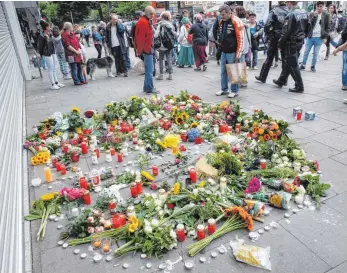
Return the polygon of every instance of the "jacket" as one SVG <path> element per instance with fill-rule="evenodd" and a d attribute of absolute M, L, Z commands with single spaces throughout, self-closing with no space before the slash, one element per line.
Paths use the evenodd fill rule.
<path fill-rule="evenodd" d="M 258 50 L 259 42 L 260 39 L 263 35 L 263 29 L 262 25 L 260 25 L 257 21 L 255 24 L 256 33 L 254 34 L 251 33 L 251 46 L 252 50 Z M 257 37 L 255 37 L 255 34 L 257 34 Z M 250 25 L 249 28 L 250 29 L 251 29 Z"/>
<path fill-rule="evenodd" d="M 187 45 L 187 44 L 190 45 L 190 44 L 187 39 L 188 37 L 188 30 L 186 30 L 190 28 L 189 24 L 186 25 L 182 25 L 180 28 L 179 36 L 178 39 L 178 43 L 182 45 L 184 44 Z"/>
<path fill-rule="evenodd" d="M 72 32 L 71 31 L 69 35 L 66 31 L 63 31 L 61 35 L 63 43 L 65 50 L 66 61 L 69 62 L 69 56 L 73 56 L 74 58 L 74 62 L 79 63 L 83 60 L 82 59 L 81 55 L 78 55 L 68 49 L 69 46 L 71 46 L 76 50 L 80 50 L 81 48 L 81 46 L 79 40 L 76 35 Z"/>
<path fill-rule="evenodd" d="M 177 35 L 175 31 L 174 32 L 174 27 L 172 23 L 168 21 L 164 20 L 163 20 L 158 23 L 158 26 L 155 32 L 154 37 L 155 38 L 159 37 L 159 35 L 161 35 L 160 37 L 163 37 L 165 32 L 169 32 L 168 35 L 171 39 L 172 44 L 174 44 L 176 39 L 177 39 Z M 166 51 L 167 49 L 167 47 L 166 49 L 162 43 L 161 46 L 159 49 L 161 51 Z"/>
<path fill-rule="evenodd" d="M 302 43 L 305 38 L 311 30 L 311 26 L 309 21 L 308 16 L 306 11 L 302 10 L 296 5 L 288 14 L 285 18 L 282 31 L 281 37 L 279 41 L 279 47 L 282 49 L 288 44 Z"/>
<path fill-rule="evenodd" d="M 236 58 L 241 58 L 242 52 L 243 54 L 244 40 L 245 36 L 244 35 L 245 28 L 243 22 L 236 16 L 232 15 L 228 21 L 224 21 L 220 20 L 219 25 L 217 29 L 217 35 L 219 47 L 223 53 L 235 53 Z M 223 28 L 224 24 L 227 24 L 225 32 L 223 36 Z"/>
<path fill-rule="evenodd" d="M 53 54 L 55 54 L 55 49 L 54 44 L 52 38 L 42 34 L 40 34 L 38 40 L 38 51 L 41 56 L 50 56 Z"/>
<path fill-rule="evenodd" d="M 53 37 L 52 40 L 54 44 L 55 50 L 56 55 L 57 54 L 65 54 L 63 42 L 60 35 L 56 37 Z"/>
<path fill-rule="evenodd" d="M 321 27 L 321 39 L 325 39 L 328 37 L 330 30 L 330 14 L 325 11 L 323 11 L 321 15 L 321 20 L 319 23 Z M 318 16 L 316 13 L 311 13 L 309 17 L 311 25 L 312 26 L 310 31 L 308 35 L 309 38 L 311 38 L 313 34 L 313 30 L 316 24 Z"/>
<path fill-rule="evenodd" d="M 252 47 L 251 35 L 249 25 L 249 20 L 245 18 L 241 18 L 241 19 L 243 23 L 245 28 L 244 33 L 244 44 L 242 54 L 247 54 Z"/>
<path fill-rule="evenodd" d="M 274 8 L 274 9 L 270 11 L 269 15 L 264 27 L 264 32 L 268 37 L 270 39 L 274 39 L 272 38 L 279 39 L 281 36 L 281 34 L 285 18 L 289 12 L 287 6 L 279 6 Z"/>
<path fill-rule="evenodd" d="M 207 45 L 208 41 L 208 30 L 207 26 L 203 23 L 202 22 L 198 22 L 194 24 L 193 24 L 189 30 L 189 34 L 192 34 L 193 36 L 193 44 L 198 45 Z"/>
<path fill-rule="evenodd" d="M 134 48 L 136 51 L 137 56 L 138 56 L 144 53 L 149 54 L 151 54 L 152 50 L 153 40 L 153 35 L 152 24 L 150 20 L 145 16 L 141 16 L 136 24 L 135 28 L 134 39 Z"/>

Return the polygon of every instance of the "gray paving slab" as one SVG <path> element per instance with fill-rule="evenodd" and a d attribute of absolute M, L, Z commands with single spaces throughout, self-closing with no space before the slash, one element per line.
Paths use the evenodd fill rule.
<path fill-rule="evenodd" d="M 341 163 L 345 165 L 347 165 L 347 152 L 343 152 L 341 153 L 333 156 L 330 158 Z"/>
<path fill-rule="evenodd" d="M 334 130 L 330 130 L 332 131 L 327 131 L 323 133 L 312 136 L 312 140 L 313 139 L 321 143 L 331 147 L 342 152 L 347 150 L 347 135 L 341 132 Z"/>
<path fill-rule="evenodd" d="M 321 133 L 324 132 L 341 127 L 341 124 L 336 123 L 332 121 L 321 118 L 326 116 L 324 115 L 326 114 L 317 114 L 317 115 L 314 121 L 308 120 L 310 121 L 303 120 L 302 122 L 298 123 L 298 126 L 308 129 L 317 133 Z"/>
<path fill-rule="evenodd" d="M 304 149 L 306 153 L 306 157 L 311 160 L 317 160 L 319 161 L 323 159 L 328 158 L 332 156 L 340 153 L 339 151 L 335 149 L 320 143 L 309 138 L 305 138 L 303 144 L 302 142 L 301 147 Z"/>
<path fill-rule="evenodd" d="M 325 204 L 332 208 L 346 217 L 347 217 L 346 205 L 347 203 L 347 192 L 343 192 L 343 193 L 329 199 L 330 200 L 325 201 Z"/>
<path fill-rule="evenodd" d="M 332 190 L 337 193 L 341 193 L 347 190 L 347 169 L 345 165 L 338 162 L 332 159 L 328 158 L 320 161 L 319 163 L 322 170 L 322 181 L 328 182 L 331 183 L 331 190 Z"/>
<path fill-rule="evenodd" d="M 347 244 L 344 243 L 347 239 L 347 235 L 344 231 L 347 226 L 347 218 L 334 210 L 327 206 L 323 206 L 318 210 L 311 210 L 309 209 L 290 218 L 290 223 L 287 223 L 286 220 L 281 220 L 279 223 L 307 247 L 331 267 L 335 267 L 346 260 L 345 254 L 347 250 Z"/>
<path fill-rule="evenodd" d="M 322 100 L 315 102 L 304 104 L 299 105 L 297 106 L 302 106 L 302 109 L 305 111 L 313 111 L 317 113 L 325 113 L 340 109 L 341 108 L 345 107 L 344 106 L 341 102 L 335 100 L 329 99 L 324 99 L 326 100 Z"/>
<path fill-rule="evenodd" d="M 313 136 L 315 133 L 313 131 L 306 129 L 302 127 L 297 124 L 294 124 L 290 126 L 289 129 L 291 131 L 288 135 L 293 138 L 296 139 L 304 138 Z"/>
<path fill-rule="evenodd" d="M 327 273 L 343 273 L 347 272 L 347 262 L 345 262 L 328 271 Z"/>
<path fill-rule="evenodd" d="M 325 113 L 319 116 L 322 118 L 333 122 L 339 124 L 343 125 L 347 125 L 347 113 L 342 111 L 330 111 L 332 112 Z"/>

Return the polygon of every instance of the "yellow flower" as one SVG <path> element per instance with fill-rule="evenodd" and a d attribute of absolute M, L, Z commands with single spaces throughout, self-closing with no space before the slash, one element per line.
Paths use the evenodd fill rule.
<path fill-rule="evenodd" d="M 180 139 L 180 137 L 181 136 L 177 135 L 170 134 L 164 137 L 164 144 L 165 146 L 170 148 L 175 147 L 177 147 L 179 143 Z"/>
<path fill-rule="evenodd" d="M 58 136 L 62 136 L 63 134 L 63 132 L 59 131 L 57 131 L 56 134 Z"/>
<path fill-rule="evenodd" d="M 278 124 L 275 124 L 274 128 L 276 129 L 274 130 L 278 130 L 279 128 Z"/>
<path fill-rule="evenodd" d="M 105 107 L 110 107 L 114 104 L 111 103 L 109 103 L 105 105 L 107 106 Z"/>
<path fill-rule="evenodd" d="M 178 125 L 182 123 L 183 121 L 183 119 L 181 115 L 177 115 L 175 118 L 175 123 Z"/>
<path fill-rule="evenodd" d="M 259 139 L 260 142 L 263 142 L 264 141 L 264 137 L 262 136 L 260 136 Z"/>
<path fill-rule="evenodd" d="M 187 112 L 183 112 L 181 115 L 181 116 L 184 120 L 188 120 L 189 118 L 189 116 Z"/>
<path fill-rule="evenodd" d="M 127 220 L 131 223 L 135 223 L 137 220 L 136 216 L 132 215 L 128 217 L 130 218 Z"/>
<path fill-rule="evenodd" d="M 174 185 L 174 189 L 173 194 L 176 195 L 180 193 L 180 189 L 181 187 L 180 183 L 176 182 Z"/>
<path fill-rule="evenodd" d="M 206 182 L 205 181 L 201 181 L 199 184 L 200 189 L 201 188 L 204 188 L 206 184 Z"/>
<path fill-rule="evenodd" d="M 55 195 L 52 193 L 48 193 L 46 194 L 45 194 L 41 196 L 41 200 L 46 201 L 50 201 L 54 199 Z"/>
<path fill-rule="evenodd" d="M 269 133 L 268 134 L 272 137 L 274 133 L 272 132 L 274 131 L 269 131 Z"/>
<path fill-rule="evenodd" d="M 264 133 L 264 129 L 260 128 L 259 127 L 258 133 L 261 135 L 265 134 Z"/>
<path fill-rule="evenodd" d="M 160 139 L 156 139 L 155 143 L 160 146 L 164 149 L 168 148 L 167 147 L 166 145 L 162 143 Z"/>
<path fill-rule="evenodd" d="M 253 127 L 258 127 L 258 123 L 256 122 L 254 122 L 253 125 Z"/>
<path fill-rule="evenodd" d="M 130 224 L 128 228 L 128 230 L 130 233 L 134 233 L 135 232 L 137 228 L 136 224 Z"/>
<path fill-rule="evenodd" d="M 136 96 L 132 96 L 131 95 L 130 100 L 133 100 L 137 98 Z"/>
<path fill-rule="evenodd" d="M 227 106 L 228 106 L 228 102 L 226 101 L 222 101 L 224 102 L 220 103 L 219 107 L 222 109 Z"/>
<path fill-rule="evenodd" d="M 80 113 L 80 109 L 77 107 L 72 107 L 72 112 L 75 112 L 73 111 Z"/>
<path fill-rule="evenodd" d="M 197 122 L 193 122 L 190 127 L 192 128 L 196 128 L 198 125 L 198 123 Z"/>

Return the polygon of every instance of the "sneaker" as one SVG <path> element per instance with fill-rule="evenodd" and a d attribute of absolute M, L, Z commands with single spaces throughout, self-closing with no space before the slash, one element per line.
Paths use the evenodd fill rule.
<path fill-rule="evenodd" d="M 249 68 L 251 67 L 247 66 L 247 70 L 251 69 Z"/>
<path fill-rule="evenodd" d="M 255 76 L 255 79 L 263 83 L 267 82 L 260 77 L 260 76 Z"/>
<path fill-rule="evenodd" d="M 258 70 L 257 66 L 255 66 L 254 65 L 253 70 Z"/>
<path fill-rule="evenodd" d="M 277 68 L 278 67 L 278 63 L 275 63 L 273 67 L 273 69 Z"/>
<path fill-rule="evenodd" d="M 303 65 L 302 65 L 298 68 L 301 70 L 305 70 L 305 66 Z"/>
<path fill-rule="evenodd" d="M 342 86 L 342 90 L 345 91 L 347 90 L 347 86 Z"/>
<path fill-rule="evenodd" d="M 64 75 L 63 78 L 65 80 L 69 80 L 73 78 L 69 75 Z"/>
<path fill-rule="evenodd" d="M 217 65 L 220 65 L 220 61 L 217 61 Z"/>
<path fill-rule="evenodd" d="M 79 82 L 80 83 L 77 83 L 73 84 L 78 86 L 83 85 L 83 83 Z"/>
<path fill-rule="evenodd" d="M 147 95 L 158 94 L 160 94 L 160 91 L 156 90 L 154 90 L 149 92 L 145 91 L 146 96 Z"/>
<path fill-rule="evenodd" d="M 56 83 L 57 86 L 61 88 L 61 87 L 65 87 L 65 85 L 60 83 Z"/>
<path fill-rule="evenodd" d="M 203 71 L 206 71 L 207 69 L 207 67 L 204 63 L 203 67 Z"/>
<path fill-rule="evenodd" d="M 311 66 L 311 70 L 312 72 L 316 72 L 315 66 Z"/>
<path fill-rule="evenodd" d="M 126 73 L 128 72 L 124 73 L 124 77 L 128 77 L 128 73 Z"/>
<path fill-rule="evenodd" d="M 203 70 L 199 67 L 198 67 L 193 70 L 197 72 L 199 72 Z"/>
<path fill-rule="evenodd" d="M 217 96 L 228 95 L 229 93 L 229 91 L 225 91 L 221 90 L 215 93 Z"/>
<path fill-rule="evenodd" d="M 324 59 L 324 60 L 328 60 L 329 58 L 327 55 Z"/>
<path fill-rule="evenodd" d="M 50 89 L 53 90 L 58 90 L 61 88 L 55 84 L 51 86 Z"/>
<path fill-rule="evenodd" d="M 228 96 L 228 98 L 234 98 L 238 96 L 238 93 L 231 92 Z"/>
<path fill-rule="evenodd" d="M 173 80 L 173 78 L 172 74 L 169 74 L 167 78 L 165 79 L 169 80 Z"/>
<path fill-rule="evenodd" d="M 246 88 L 247 86 L 247 84 L 243 83 L 244 84 L 240 84 L 240 88 Z"/>
<path fill-rule="evenodd" d="M 159 80 L 163 80 L 164 78 L 163 79 L 163 74 L 161 74 L 157 76 L 156 79 Z"/>

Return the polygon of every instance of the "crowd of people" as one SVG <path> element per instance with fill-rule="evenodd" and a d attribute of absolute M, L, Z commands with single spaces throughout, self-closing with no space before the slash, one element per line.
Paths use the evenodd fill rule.
<path fill-rule="evenodd" d="M 330 53 L 330 44 L 335 47 L 334 56 L 339 51 L 344 51 L 343 56 L 344 60 L 342 75 L 342 89 L 347 91 L 347 54 L 345 50 L 347 37 L 344 19 L 333 4 L 325 9 L 324 2 L 318 1 L 314 12 L 309 13 L 299 8 L 296 1 L 279 1 L 277 6 L 270 11 L 267 21 L 264 25 L 257 22 L 256 14 L 232 2 L 225 2 L 219 9 L 219 14 L 211 27 L 203 12 L 194 15 L 192 21 L 187 11 L 183 11 L 181 15 L 172 15 L 168 10 L 161 14 L 158 24 L 153 24 L 153 19 L 156 15 L 153 7 L 149 6 L 145 8 L 144 12 L 137 12 L 130 31 L 125 26 L 116 14 L 112 14 L 108 24 L 101 21 L 99 25 L 89 28 L 85 26 L 81 28 L 68 22 L 64 24 L 62 31 L 55 25 L 52 30 L 47 22 L 41 21 L 41 32 L 38 36 L 37 49 L 43 60 L 43 66 L 47 66 L 51 87 L 55 90 L 65 86 L 57 80 L 55 68 L 55 61 L 57 57 L 64 80 L 72 78 L 75 85 L 82 85 L 87 83 L 87 77 L 85 69 L 86 60 L 84 44 L 89 48 L 91 39 L 97 53 L 97 58 L 102 58 L 104 50 L 105 56 L 113 55 L 117 76 L 127 77 L 131 65 L 129 49 L 133 48 L 136 57 L 143 61 L 144 73 L 144 82 L 143 91 L 149 94 L 158 93 L 153 80 L 156 75 L 156 65 L 158 62 L 159 72 L 155 80 L 173 80 L 174 66 L 178 68 L 193 67 L 196 72 L 205 72 L 208 67 L 209 57 L 215 56 L 221 71 L 221 89 L 215 94 L 219 96 L 226 95 L 230 98 L 238 96 L 240 87 L 246 87 L 246 84 L 231 84 L 228 75 L 228 64 L 241 62 L 249 69 L 258 70 L 258 54 L 260 43 L 265 48 L 267 57 L 261 68 L 259 75 L 254 78 L 265 84 L 271 67 L 277 67 L 279 58 L 282 62 L 282 70 L 278 78 L 272 81 L 279 87 L 287 85 L 289 75 L 295 80 L 295 86 L 288 91 L 299 93 L 305 92 L 300 70 L 305 70 L 308 58 L 313 47 L 313 55 L 310 70 L 315 73 L 317 60 L 322 44 L 326 45 L 327 49 L 325 59 L 328 60 Z M 298 62 L 300 51 L 305 43 L 302 64 Z M 341 35 L 340 42 L 335 41 Z"/>

